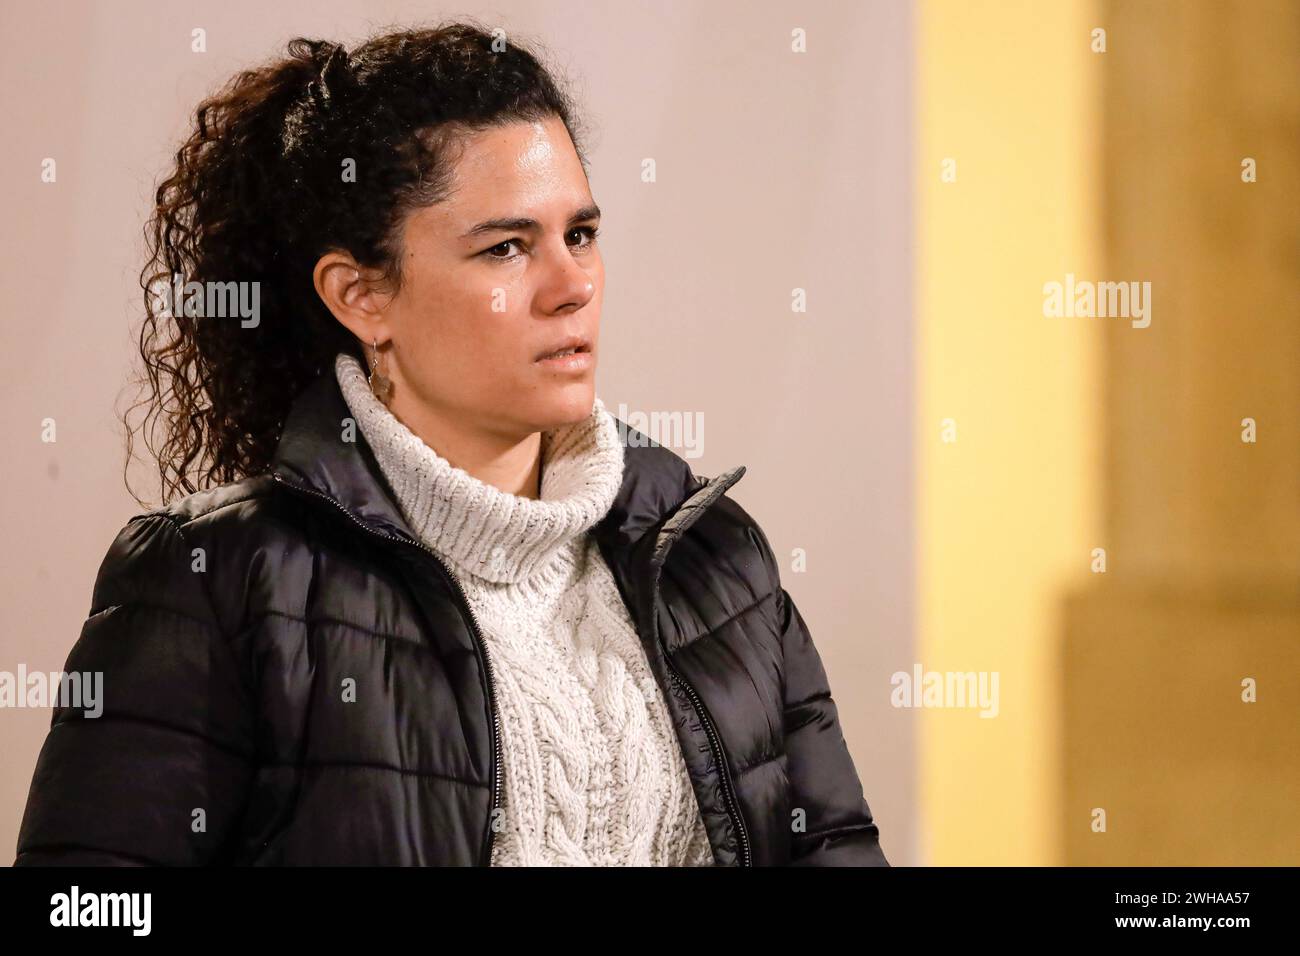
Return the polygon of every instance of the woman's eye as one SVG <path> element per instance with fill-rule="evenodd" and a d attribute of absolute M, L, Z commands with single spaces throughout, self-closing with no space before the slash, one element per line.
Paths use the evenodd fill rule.
<path fill-rule="evenodd" d="M 593 244 L 599 233 L 598 227 L 585 226 L 576 228 L 570 231 L 569 236 L 579 236 L 578 241 L 570 242 L 570 247 L 585 248 Z M 505 241 L 482 252 L 483 256 L 501 261 L 508 261 L 514 258 L 514 254 L 497 254 L 507 252 L 511 246 L 518 246 L 519 240 L 514 239 Z M 581 241 L 582 236 L 586 236 L 586 242 Z"/>
<path fill-rule="evenodd" d="M 599 233 L 598 227 L 585 226 L 574 229 L 571 234 L 578 234 L 587 236 L 587 242 L 580 245 L 585 246 L 591 245 L 595 240 Z"/>

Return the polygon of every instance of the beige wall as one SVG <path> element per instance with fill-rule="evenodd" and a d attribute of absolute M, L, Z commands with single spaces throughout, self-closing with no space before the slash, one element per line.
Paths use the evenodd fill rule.
<path fill-rule="evenodd" d="M 734 496 L 763 523 L 780 557 L 804 548 L 808 570 L 785 577 L 822 651 L 850 745 L 893 863 L 917 863 L 914 716 L 889 706 L 889 677 L 913 652 L 910 13 L 905 4 L 846 2 L 803 7 L 778 3 L 505 3 L 455 9 L 543 41 L 569 75 L 595 133 L 590 148 L 607 268 L 599 393 L 612 409 L 700 412 L 705 420 L 704 456 L 691 461 L 702 475 L 748 465 Z M 5 393 L 0 420 L 10 440 L 0 512 L 6 543 L 0 586 L 0 670 L 60 669 L 87 612 L 95 572 L 116 530 L 138 510 L 121 483 L 122 441 L 115 422 L 139 317 L 140 232 L 153 187 L 201 95 L 229 75 L 303 33 L 356 43 L 371 27 L 429 16 L 430 5 L 341 3 L 61 4 L 22 2 L 1 7 L 0 111 L 7 147 L 0 155 L 0 201 L 7 218 L 0 255 L 5 308 L 0 330 Z M 30 776 L 51 715 L 48 710 L 0 709 L 0 858 L 12 855 Z M 791 314 L 791 289 L 807 289 L 809 312 Z M 208 53 L 190 53 L 192 28 L 207 29 Z M 807 30 L 808 54 L 790 53 L 790 32 Z M 643 157 L 657 159 L 658 182 L 639 181 Z M 39 181 L 44 157 L 57 159 L 58 183 Z M 41 442 L 41 421 L 56 420 L 57 442 Z"/>

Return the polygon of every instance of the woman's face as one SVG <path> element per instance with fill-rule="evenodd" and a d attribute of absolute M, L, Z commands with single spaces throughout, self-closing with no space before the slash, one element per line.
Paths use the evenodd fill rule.
<path fill-rule="evenodd" d="M 389 408 L 406 423 L 442 418 L 515 438 L 587 417 L 594 402 L 597 345 L 604 276 L 601 254 L 593 238 L 599 218 L 584 171 L 562 120 L 554 117 L 544 122 L 511 124 L 464 137 L 448 200 L 412 213 L 404 224 L 401 289 L 383 306 L 381 327 L 392 344 L 387 351 L 387 372 L 395 384 Z M 546 361 L 540 357 L 568 344 L 570 338 L 584 341 L 585 356 Z"/>

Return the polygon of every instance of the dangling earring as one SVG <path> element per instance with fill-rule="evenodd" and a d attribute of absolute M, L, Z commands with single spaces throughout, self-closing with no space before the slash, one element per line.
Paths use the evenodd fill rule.
<path fill-rule="evenodd" d="M 372 347 L 372 365 L 368 380 L 372 392 L 381 403 L 387 405 L 392 389 L 392 381 L 379 366 L 377 346 L 377 341 L 374 341 Z"/>

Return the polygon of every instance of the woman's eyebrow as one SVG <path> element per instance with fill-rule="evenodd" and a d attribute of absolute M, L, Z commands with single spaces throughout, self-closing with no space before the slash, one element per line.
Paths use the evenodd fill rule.
<path fill-rule="evenodd" d="M 541 227 L 537 220 L 525 217 L 488 219 L 479 223 L 463 234 L 461 238 L 471 238 L 492 231 L 534 231 Z M 593 204 L 581 208 L 573 213 L 568 220 L 567 225 L 601 218 L 601 212 L 598 206 Z"/>

